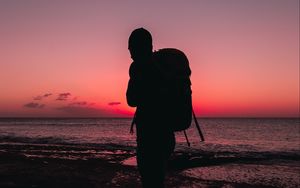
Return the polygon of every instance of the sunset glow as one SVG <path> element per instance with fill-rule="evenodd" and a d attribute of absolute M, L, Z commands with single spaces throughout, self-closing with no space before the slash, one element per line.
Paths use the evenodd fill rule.
<path fill-rule="evenodd" d="M 213 1 L 166 1 L 162 2 L 118 1 L 48 1 L 0 1 L 0 117 L 131 117 L 135 109 L 127 106 L 125 94 L 129 77 L 128 72 L 131 61 L 127 41 L 132 30 L 138 27 L 146 27 L 153 34 L 154 50 L 168 47 L 177 48 L 185 52 L 189 59 L 192 72 L 193 105 L 198 117 L 299 117 L 299 1 L 295 0 L 276 1 L 278 0 L 248 1 L 231 0 L 227 1 L 215 0 Z"/>

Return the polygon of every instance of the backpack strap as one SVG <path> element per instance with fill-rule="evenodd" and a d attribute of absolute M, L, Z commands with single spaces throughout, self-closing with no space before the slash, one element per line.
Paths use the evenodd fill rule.
<path fill-rule="evenodd" d="M 188 147 L 190 147 L 190 143 L 185 130 L 183 131 L 184 133 L 184 135 L 186 139 Z"/>
<path fill-rule="evenodd" d="M 192 107 L 192 112 L 193 116 L 196 126 L 197 129 L 200 137 L 200 141 L 204 141 L 204 137 L 201 130 L 198 122 L 195 114 L 193 109 Z"/>
<path fill-rule="evenodd" d="M 136 113 L 135 111 L 134 117 L 133 117 L 130 129 L 130 134 L 133 134 L 134 132 L 134 127 L 136 119 Z"/>

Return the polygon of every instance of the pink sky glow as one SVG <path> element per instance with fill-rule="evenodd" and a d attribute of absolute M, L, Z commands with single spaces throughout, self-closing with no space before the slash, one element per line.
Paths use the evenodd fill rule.
<path fill-rule="evenodd" d="M 142 2 L 137 0 L 125 1 L 30 1 L 0 1 L 0 117 L 131 117 L 135 109 L 127 106 L 125 94 L 128 80 L 128 69 L 131 61 L 127 46 L 128 37 L 133 29 L 143 26 L 153 34 L 154 49 L 169 47 L 181 49 L 189 58 L 192 71 L 193 106 L 198 116 L 203 117 L 299 117 L 299 0 L 254 0 L 248 1 L 230 0 L 152 1 Z"/>

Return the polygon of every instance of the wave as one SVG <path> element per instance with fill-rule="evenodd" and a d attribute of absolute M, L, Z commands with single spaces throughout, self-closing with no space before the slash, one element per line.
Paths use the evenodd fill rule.
<path fill-rule="evenodd" d="M 47 148 L 52 151 L 52 147 L 55 146 L 55 148 L 60 147 L 65 149 L 69 147 L 71 147 L 74 149 L 78 149 L 83 150 L 87 148 L 94 148 L 100 150 L 133 150 L 135 146 L 135 145 L 116 143 L 111 142 L 109 143 L 84 142 L 79 142 L 78 138 L 68 137 L 64 137 L 66 138 L 52 136 L 48 137 L 34 137 L 36 138 L 10 135 L 0 135 L 0 145 L 8 145 L 6 146 L 20 145 L 24 148 L 31 147 L 42 147 L 47 150 Z"/>
<path fill-rule="evenodd" d="M 43 125 L 58 126 L 89 126 L 108 125 L 115 124 L 113 125 L 123 124 L 127 125 L 130 124 L 131 119 L 125 118 L 0 118 L 0 125 L 19 125 L 17 126 L 27 125 L 34 126 L 38 125 L 45 126 Z"/>
<path fill-rule="evenodd" d="M 294 160 L 296 161 L 300 159 L 300 150 L 286 151 L 250 151 L 244 150 L 242 151 L 235 148 L 235 146 L 230 147 L 225 150 L 212 150 L 210 144 L 206 144 L 204 143 L 201 148 L 190 147 L 192 148 L 178 146 L 175 151 L 176 160 L 186 160 L 190 161 L 190 165 L 197 164 L 199 167 L 199 163 L 205 161 L 205 165 L 209 164 L 226 163 L 233 162 L 246 161 L 251 162 L 267 160 Z M 43 147 L 43 150 L 48 150 L 51 154 L 51 150 L 53 150 L 53 145 L 57 145 L 54 147 L 60 147 L 67 150 L 68 146 L 76 149 L 85 150 L 88 145 L 88 150 L 92 149 L 99 150 L 119 150 L 134 151 L 136 145 L 131 145 L 127 143 L 119 143 L 115 142 L 105 143 L 95 143 L 91 142 L 79 143 L 75 138 L 67 137 L 69 138 L 55 137 L 38 137 L 34 138 L 17 136 L 11 135 L 0 135 L 0 145 L 8 145 L 2 148 L 8 148 L 14 145 L 23 145 L 19 147 L 27 150 L 31 150 L 32 145 L 37 145 L 35 147 Z M 220 143 L 218 147 L 223 147 Z M 216 149 L 216 146 L 213 147 Z"/>
<path fill-rule="evenodd" d="M 72 144 L 72 142 L 68 141 L 69 140 L 64 138 L 58 137 L 38 137 L 34 138 L 30 137 L 26 137 L 10 135 L 1 135 L 0 138 L 0 142 L 11 143 L 24 143 L 41 144 Z"/>

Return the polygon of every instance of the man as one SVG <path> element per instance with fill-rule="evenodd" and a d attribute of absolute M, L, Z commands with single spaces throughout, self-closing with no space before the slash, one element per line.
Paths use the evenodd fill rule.
<path fill-rule="evenodd" d="M 162 77 L 161 73 L 155 65 L 153 54 L 152 37 L 149 31 L 148 31 L 143 28 L 138 28 L 132 32 L 129 38 L 128 46 L 133 62 L 130 67 L 129 73 L 130 77 L 126 94 L 128 106 L 137 107 L 135 118 L 137 133 L 137 159 L 138 169 L 140 173 L 143 187 L 160 188 L 164 187 L 164 181 L 166 166 L 168 160 L 175 147 L 175 137 L 173 131 L 167 128 L 166 123 L 167 121 L 164 115 L 166 113 L 163 109 L 165 99 L 162 94 L 165 86 L 161 81 Z"/>

